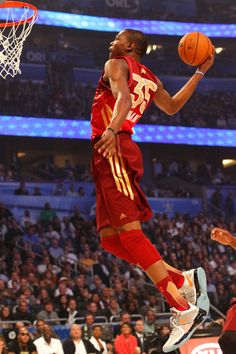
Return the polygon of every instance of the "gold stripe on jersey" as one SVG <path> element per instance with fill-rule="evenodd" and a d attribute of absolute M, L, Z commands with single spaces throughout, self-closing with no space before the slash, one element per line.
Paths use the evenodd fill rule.
<path fill-rule="evenodd" d="M 119 159 L 117 154 L 114 155 L 115 165 L 117 174 L 117 178 L 118 177 L 123 189 L 123 193 L 128 197 L 129 195 L 126 185 L 125 181 L 122 174 L 122 169 L 120 165 Z"/>
<path fill-rule="evenodd" d="M 121 162 L 122 171 L 124 178 L 126 182 L 126 185 L 130 195 L 130 199 L 133 200 L 134 200 L 134 195 L 131 185 L 129 178 L 129 177 L 125 168 L 124 163 L 122 156 L 119 157 L 119 158 Z"/>
<path fill-rule="evenodd" d="M 123 193 L 122 190 L 121 185 L 119 179 L 116 174 L 114 166 L 113 157 L 111 157 L 110 156 L 109 161 L 111 167 L 111 171 L 115 181 L 116 185 L 117 188 L 119 192 Z"/>
<path fill-rule="evenodd" d="M 107 127 L 109 123 L 108 122 L 106 114 L 104 107 L 101 109 L 101 113 L 104 123 L 105 127 Z"/>

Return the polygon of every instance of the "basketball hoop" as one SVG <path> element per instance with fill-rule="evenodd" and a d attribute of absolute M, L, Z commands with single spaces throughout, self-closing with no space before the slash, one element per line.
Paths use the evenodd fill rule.
<path fill-rule="evenodd" d="M 24 42 L 30 33 L 34 24 L 37 19 L 38 10 L 35 6 L 28 3 L 15 1 L 6 1 L 0 5 L 0 11 L 1 19 L 4 18 L 4 20 L 0 22 L 0 74 L 5 80 L 8 75 L 13 77 L 17 74 L 21 74 L 20 65 L 20 58 L 22 53 L 23 47 Z"/>

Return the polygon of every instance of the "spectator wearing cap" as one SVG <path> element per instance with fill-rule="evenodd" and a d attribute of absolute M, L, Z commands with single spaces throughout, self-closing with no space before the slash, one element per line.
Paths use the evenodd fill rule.
<path fill-rule="evenodd" d="M 37 354 L 37 351 L 35 346 L 31 340 L 30 338 L 30 334 L 27 328 L 25 327 L 20 327 L 19 330 L 17 338 L 13 343 L 9 345 L 8 352 L 8 354 L 20 354 L 24 353 L 31 354 Z"/>
<path fill-rule="evenodd" d="M 38 313 L 37 318 L 45 321 L 50 321 L 50 323 L 51 325 L 60 324 L 59 318 L 57 314 L 54 310 L 54 306 L 52 301 L 45 302 L 44 309 Z"/>
<path fill-rule="evenodd" d="M 37 349 L 37 353 L 40 354 L 47 354 L 51 353 L 56 354 L 64 354 L 64 352 L 61 341 L 57 338 L 53 338 L 54 333 L 49 325 L 45 325 L 42 330 L 43 336 L 35 340 L 34 343 Z"/>
<path fill-rule="evenodd" d="M 79 353 L 84 354 L 97 353 L 101 353 L 101 350 L 97 350 L 90 341 L 84 338 L 82 338 L 82 332 L 81 327 L 77 324 L 73 324 L 70 330 L 70 338 L 64 341 L 63 345 L 64 351 L 67 354 L 74 354 Z"/>

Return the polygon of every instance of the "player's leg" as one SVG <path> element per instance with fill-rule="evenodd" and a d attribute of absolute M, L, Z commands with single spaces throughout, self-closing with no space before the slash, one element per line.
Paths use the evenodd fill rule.
<path fill-rule="evenodd" d="M 137 261 L 137 262 L 157 287 L 163 294 L 167 300 L 171 307 L 174 307 L 182 311 L 190 308 L 186 300 L 180 293 L 168 273 L 164 263 L 159 253 L 149 239 L 145 236 L 143 232 L 139 221 L 135 221 L 130 223 L 123 225 L 119 228 L 120 232 L 120 240 L 122 244 L 126 249 Z"/>
<path fill-rule="evenodd" d="M 135 221 L 119 227 L 120 233 L 120 240 L 129 253 L 132 254 L 148 276 L 162 293 L 171 307 L 173 315 L 171 319 L 172 332 L 168 340 L 163 347 L 163 352 L 169 352 L 178 348 L 183 344 L 191 337 L 193 333 L 206 318 L 206 311 L 186 301 L 185 297 L 181 293 L 172 280 L 159 253 L 154 246 L 144 234 L 139 221 Z"/>
<path fill-rule="evenodd" d="M 109 252 L 115 256 L 120 258 L 128 262 L 133 264 L 137 264 L 137 262 L 133 256 L 127 250 L 123 245 L 120 240 L 118 230 L 117 230 L 111 226 L 107 226 L 100 229 L 100 238 L 101 244 L 104 249 Z"/>

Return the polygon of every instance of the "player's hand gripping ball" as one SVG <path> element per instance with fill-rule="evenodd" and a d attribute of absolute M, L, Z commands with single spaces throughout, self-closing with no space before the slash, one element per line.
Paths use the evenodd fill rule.
<path fill-rule="evenodd" d="M 200 32 L 190 32 L 181 38 L 181 39 L 178 46 L 178 51 L 179 55 L 183 62 L 189 65 L 194 66 L 198 66 L 205 62 L 209 56 L 213 53 L 213 46 L 209 38 L 204 34 Z"/>

